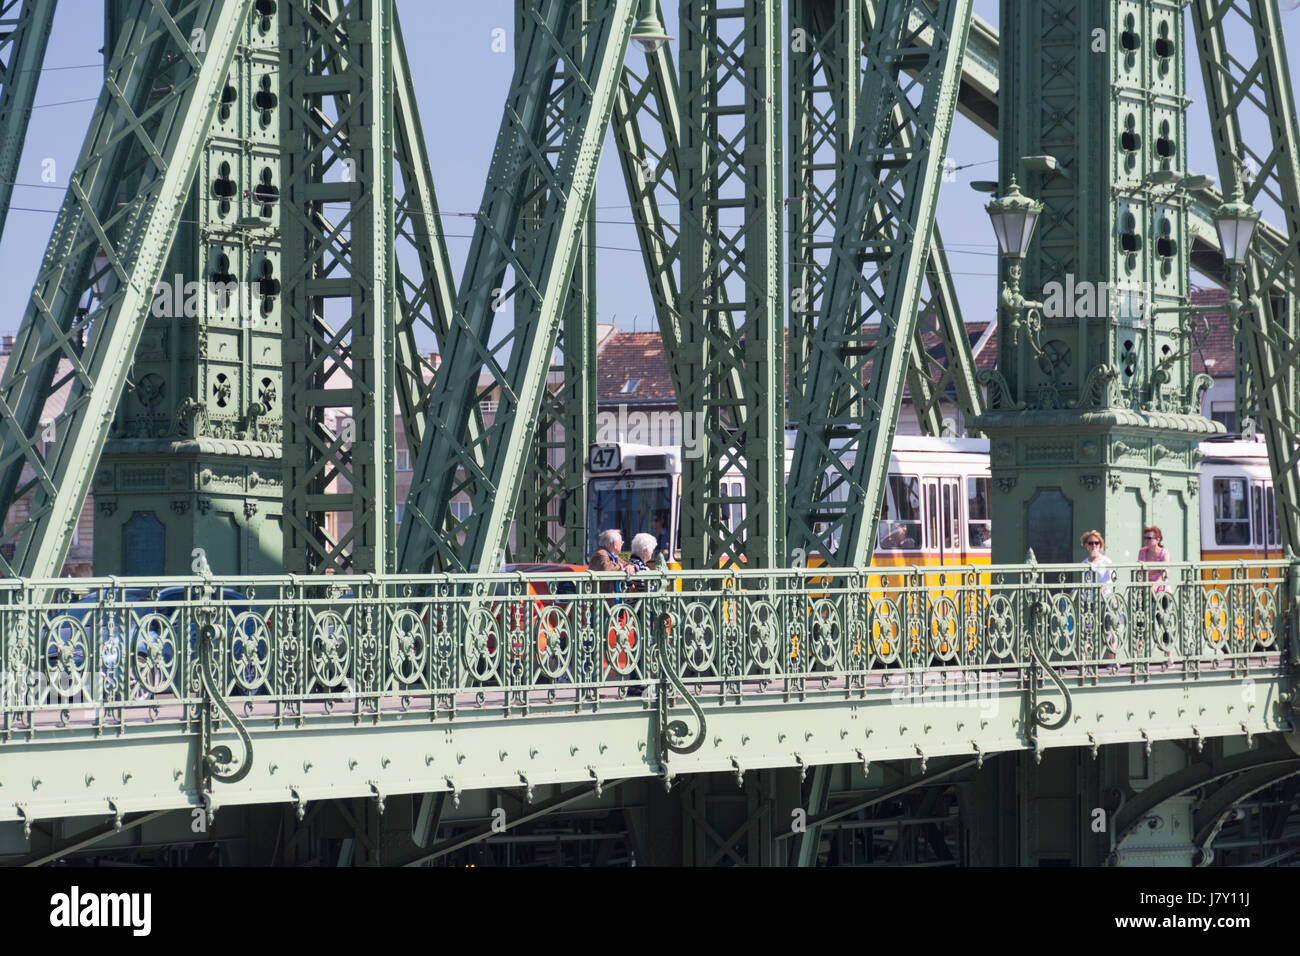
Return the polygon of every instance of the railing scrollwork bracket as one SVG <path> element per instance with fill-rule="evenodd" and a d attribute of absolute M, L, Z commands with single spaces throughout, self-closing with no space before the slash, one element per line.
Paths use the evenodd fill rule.
<path fill-rule="evenodd" d="M 659 759 L 660 767 L 668 777 L 667 765 L 669 753 L 690 754 L 700 749 L 705 741 L 706 720 L 697 700 L 687 689 L 675 670 L 669 665 L 665 651 L 667 641 L 666 614 L 662 610 L 657 615 L 654 654 L 661 681 L 656 703 L 657 727 L 659 742 Z M 665 677 L 694 713 L 698 726 L 693 736 L 687 723 L 680 719 L 670 719 L 669 695 L 664 684 Z"/>
<path fill-rule="evenodd" d="M 196 610 L 200 656 L 199 673 L 205 699 L 201 719 L 201 736 L 198 774 L 205 792 L 211 792 L 213 780 L 233 784 L 244 779 L 251 771 L 253 759 L 252 741 L 243 723 L 235 714 L 218 689 L 214 667 L 213 652 L 221 632 L 213 620 L 215 613 L 209 607 Z M 228 745 L 213 745 L 213 706 L 223 714 L 240 738 L 243 749 L 243 758 L 235 769 L 230 769 L 234 761 L 234 753 Z"/>
<path fill-rule="evenodd" d="M 1037 627 L 1032 625 L 1024 641 L 1033 660 L 1028 669 L 1027 696 L 1028 719 L 1025 725 L 1028 741 L 1034 747 L 1036 762 L 1041 760 L 1041 745 L 1038 739 L 1038 729 L 1058 730 L 1066 726 L 1072 714 L 1072 698 L 1067 686 L 1039 649 L 1036 638 Z M 1027 595 L 1030 606 L 1030 619 L 1035 626 L 1050 609 L 1042 591 L 1031 587 Z M 1064 709 L 1056 719 L 1052 719 L 1058 712 L 1056 702 L 1038 699 L 1042 682 L 1040 671 L 1045 673 L 1064 698 Z M 1031 550 L 1027 556 L 1027 562 L 1031 567 L 1027 580 L 1031 585 L 1038 582 L 1037 563 Z"/>

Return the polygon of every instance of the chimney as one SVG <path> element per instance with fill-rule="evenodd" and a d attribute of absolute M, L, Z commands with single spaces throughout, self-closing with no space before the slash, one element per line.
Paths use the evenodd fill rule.
<path fill-rule="evenodd" d="M 436 352 L 430 352 L 428 358 L 429 358 L 429 362 L 433 370 L 438 370 L 442 363 L 442 359 L 440 353 Z"/>
<path fill-rule="evenodd" d="M 0 354 L 8 355 L 12 353 L 15 344 L 16 336 L 11 334 L 0 335 Z"/>

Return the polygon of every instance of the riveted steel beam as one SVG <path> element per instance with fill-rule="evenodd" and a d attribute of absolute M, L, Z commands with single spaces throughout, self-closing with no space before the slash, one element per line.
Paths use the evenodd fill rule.
<path fill-rule="evenodd" d="M 781 106 L 780 72 L 782 43 L 781 4 L 742 0 L 683 0 L 680 8 L 681 50 L 681 138 L 678 188 L 681 196 L 681 319 L 685 391 L 678 397 L 683 413 L 699 416 L 702 453 L 683 459 L 682 557 L 687 566 L 710 567 L 744 557 L 752 568 L 784 565 L 784 310 Z M 724 385 L 730 377 L 741 380 L 741 394 L 732 393 Z M 724 475 L 743 476 L 743 488 L 723 479 Z"/>
<path fill-rule="evenodd" d="M 908 368 L 908 383 L 912 403 L 923 433 L 936 436 L 945 434 L 949 428 L 942 415 L 941 403 L 950 390 L 953 402 L 966 420 L 983 413 L 985 406 L 983 391 L 977 380 L 975 359 L 941 237 L 936 223 L 925 268 L 929 300 L 919 311 Z"/>
<path fill-rule="evenodd" d="M 299 0 L 284 5 L 281 22 L 281 142 L 285 157 L 282 214 L 284 276 L 282 291 L 285 392 L 285 566 L 291 570 L 390 571 L 394 560 L 393 440 L 395 343 L 394 339 L 393 58 L 391 0 L 344 0 L 325 6 Z M 327 512 L 339 513 L 342 525 L 331 533 L 324 520 Z"/>
<path fill-rule="evenodd" d="M 30 115 L 51 28 L 56 0 L 3 0 L 0 4 L 0 235 L 2 235 L 17 175 Z"/>
<path fill-rule="evenodd" d="M 582 31 L 589 35 L 582 61 L 557 80 L 557 65 L 578 43 L 564 34 L 572 3 L 559 0 L 538 0 L 527 5 L 527 29 L 520 42 L 518 59 L 457 303 L 442 370 L 431 394 L 430 413 L 441 426 L 421 447 L 401 535 L 399 566 L 409 570 L 476 567 L 503 551 L 526 469 L 526 459 L 570 284 L 595 175 L 635 11 L 631 0 L 620 0 L 598 8 Z M 461 489 L 472 490 L 472 507 L 463 548 L 447 535 L 443 517 L 453 496 Z M 528 188 L 535 184 L 545 195 L 542 222 L 525 243 L 516 235 L 522 213 L 537 198 Z M 473 405 L 490 398 L 497 403 L 495 417 L 475 442 L 467 439 L 467 425 Z M 547 113 L 564 110 L 566 91 L 576 98 L 572 124 L 546 124 Z M 497 310 L 510 303 L 516 311 L 512 329 L 492 322 Z M 564 138 L 557 153 L 540 136 L 548 128 Z M 480 447 L 483 465 L 474 463 Z"/>
<path fill-rule="evenodd" d="M 1300 206 L 1300 134 L 1277 1 L 1268 0 L 1192 0 L 1191 13 L 1203 73 L 1220 176 L 1226 184 L 1243 180 L 1246 201 L 1259 208 L 1264 199 L 1279 207 L 1286 223 L 1280 249 L 1273 249 L 1265 232 L 1254 241 L 1246 267 L 1247 305 L 1241 315 L 1238 352 L 1248 366 L 1252 387 L 1238 397 L 1243 412 L 1257 411 L 1269 453 L 1284 547 L 1292 553 L 1300 552 L 1300 372 Z"/>
<path fill-rule="evenodd" d="M 543 389 L 516 517 L 515 560 L 582 563 L 586 553 L 584 463 L 594 432 L 597 405 L 596 382 L 596 229 L 594 199 L 581 226 L 581 239 L 546 383 Z M 574 38 L 577 44 L 559 66 L 557 82 L 564 83 L 568 64 L 581 62 L 589 36 L 581 29 L 590 19 L 592 0 L 579 0 L 572 7 L 565 35 Z M 529 244 L 529 233 L 545 223 L 544 192 L 535 189 L 536 200 L 520 220 L 521 242 Z M 562 111 L 547 114 L 548 125 L 571 123 L 582 102 L 570 82 Z M 540 139 L 557 152 L 562 142 L 554 128 L 547 128 Z M 527 31 L 526 3 L 517 3 L 518 36 Z"/>
<path fill-rule="evenodd" d="M 788 71 L 789 95 L 789 227 L 790 231 L 788 379 L 791 422 L 800 421 L 799 401 L 805 388 L 815 319 L 823 298 L 835 226 L 837 186 L 843 180 L 858 116 L 864 29 L 869 33 L 868 16 L 874 12 L 874 3 L 860 0 L 793 0 L 790 10 L 792 36 Z"/>
<path fill-rule="evenodd" d="M 665 43 L 654 50 L 645 52 L 644 67 L 638 67 L 638 47 L 629 49 L 614 106 L 613 131 L 659 326 L 664 341 L 665 355 L 676 395 L 682 395 L 681 337 L 679 287 L 680 231 L 675 221 L 664 214 L 664 208 L 678 206 L 680 125 L 677 79 L 669 44 Z M 658 0 L 654 0 L 654 14 L 663 22 Z"/>
<path fill-rule="evenodd" d="M 789 546 L 819 552 L 836 565 L 855 566 L 869 562 L 901 398 L 905 367 L 913 339 L 944 154 L 951 125 L 971 7 L 967 0 L 944 0 L 935 11 L 919 0 L 881 4 L 872 38 L 861 100 L 863 107 L 852 147 L 852 160 L 840 193 L 833 257 L 823 305 L 814 334 L 807 387 L 802 402 L 803 426 L 797 438 L 789 482 Z M 934 30 L 934 41 L 927 54 L 911 49 L 917 14 Z M 916 68 L 917 81 L 909 81 L 902 73 L 904 65 Z M 898 143 L 900 127 L 910 132 L 910 147 Z"/>
<path fill-rule="evenodd" d="M 394 160 L 398 174 L 394 229 L 395 249 L 394 260 L 397 282 L 396 367 L 395 380 L 397 396 L 411 461 L 416 461 L 427 428 L 428 403 L 436 370 L 430 358 L 420 349 L 420 335 L 431 335 L 440 353 L 444 351 L 454 305 L 456 282 L 446 246 L 444 226 L 434 186 L 399 17 L 394 6 Z M 470 436 L 477 436 L 482 430 L 482 409 L 475 405 L 469 422 Z M 445 517 L 454 537 L 460 523 L 450 513 Z M 413 261 L 418 264 L 418 272 L 408 265 Z M 481 465 L 481 453 L 475 461 Z"/>
<path fill-rule="evenodd" d="M 127 20 L 109 65 L 96 112 L 75 169 L 0 387 L 0 512 L 28 493 L 34 494 L 29 511 L 4 537 L 17 543 L 12 563 L 0 556 L 0 573 L 50 578 L 59 575 L 136 349 L 203 147 L 250 3 L 215 0 L 185 2 L 137 4 L 136 15 Z M 67 389 L 66 405 L 48 429 L 40 424 L 47 399 Z M 204 49 L 198 52 L 190 46 L 196 29 L 202 31 Z M 80 308 L 84 296 L 93 295 L 90 307 Z M 58 436 L 51 447 L 41 435 Z M 19 484 L 26 467 L 33 475 Z"/>
<path fill-rule="evenodd" d="M 792 44 L 790 77 L 790 217 L 791 251 L 790 274 L 791 299 L 789 344 L 791 420 L 799 420 L 797 405 L 805 384 L 813 323 L 822 303 L 835 225 L 836 184 L 846 170 L 861 88 L 845 77 L 860 77 L 861 56 L 876 18 L 876 0 L 801 0 L 792 7 Z M 966 419 L 983 412 L 983 393 L 975 379 L 975 364 L 937 225 L 925 269 L 929 298 L 920 312 L 907 369 L 907 386 L 923 434 L 940 435 L 946 430 L 940 403 L 949 392 Z M 927 47 L 934 31 L 926 29 L 913 41 Z M 899 128 L 899 146 L 908 146 L 908 130 Z M 972 66 L 968 49 L 963 68 L 968 73 Z"/>
<path fill-rule="evenodd" d="M 435 369 L 418 345 L 417 333 L 430 333 L 440 350 L 445 342 L 454 305 L 455 282 L 447 247 L 407 55 L 395 6 L 393 11 L 394 119 L 394 157 L 399 177 L 394 233 L 399 249 L 409 248 L 419 266 L 418 272 L 403 267 L 401 255 L 396 256 L 398 286 L 396 340 L 398 359 L 396 382 L 398 399 L 411 456 L 417 455 L 427 427 L 427 404 Z"/>

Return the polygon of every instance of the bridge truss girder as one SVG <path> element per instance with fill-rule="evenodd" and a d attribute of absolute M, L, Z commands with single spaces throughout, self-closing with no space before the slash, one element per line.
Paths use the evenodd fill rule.
<path fill-rule="evenodd" d="M 847 168 L 850 145 L 857 120 L 860 86 L 844 78 L 861 76 L 861 61 L 876 18 L 876 0 L 799 0 L 791 9 L 795 45 L 790 60 L 790 230 L 791 236 L 789 345 L 791 421 L 801 421 L 797 403 L 805 388 L 813 322 L 821 307 L 835 222 L 836 186 Z M 977 382 L 971 346 L 936 223 L 925 271 L 929 297 L 919 314 L 907 367 L 907 386 L 922 433 L 944 435 L 947 425 L 942 414 L 942 401 L 951 389 L 956 406 L 967 420 L 983 411 L 983 393 Z M 933 31 L 913 39 L 928 47 Z M 905 129 L 899 145 L 907 146 Z"/>
<path fill-rule="evenodd" d="M 584 563 L 586 539 L 585 528 L 584 465 L 596 418 L 596 227 L 593 189 L 573 266 L 572 277 L 540 401 L 532 443 L 525 456 L 525 473 L 515 517 L 516 541 L 514 560 Z M 573 90 L 571 63 L 581 63 L 588 37 L 580 28 L 590 20 L 593 0 L 578 0 L 571 8 L 564 35 L 575 38 L 577 44 L 557 67 L 556 81 Z M 545 221 L 545 194 L 536 178 L 530 190 L 537 199 L 524 212 L 519 225 L 521 243 L 527 244 Z M 561 143 L 556 125 L 571 122 L 582 101 L 571 92 L 564 99 L 564 111 L 547 114 L 542 143 Z M 517 50 L 528 28 L 525 4 L 517 3 Z M 548 150 L 556 154 L 562 146 L 550 146 Z"/>
<path fill-rule="evenodd" d="M 47 578 L 59 575 L 128 374 L 181 214 L 250 4 L 208 0 L 135 5 L 120 34 L 92 122 L 58 216 L 0 388 L 0 513 L 27 494 L 34 496 L 28 513 L 3 538 L 17 541 L 12 562 L 0 555 L 0 574 Z M 67 388 L 66 406 L 48 428 L 40 423 L 48 398 Z M 190 45 L 194 30 L 202 30 L 206 48 L 197 53 Z M 20 485 L 25 465 L 35 476 Z M 57 439 L 49 447 L 42 435 Z"/>
<path fill-rule="evenodd" d="M 557 62 L 579 43 L 563 34 L 571 4 L 562 0 L 538 0 L 527 7 L 526 31 L 519 45 L 519 56 L 439 375 L 430 396 L 430 415 L 442 426 L 421 446 L 399 541 L 399 566 L 406 570 L 480 567 L 503 552 L 526 470 L 526 460 L 580 244 L 578 226 L 585 218 L 635 10 L 631 0 L 620 0 L 596 10 L 582 30 L 589 38 L 581 63 L 555 88 Z M 472 492 L 472 511 L 466 523 L 463 548 L 449 536 L 443 518 L 454 495 L 463 488 Z M 568 87 L 576 99 L 572 124 L 554 124 L 563 141 L 554 162 L 547 150 L 555 144 L 540 140 L 547 111 L 563 110 Z M 544 198 L 544 218 L 530 238 L 536 249 L 521 243 L 516 233 L 523 210 L 540 197 L 527 194 L 533 173 Z M 490 397 L 498 403 L 494 419 L 474 441 L 466 437 L 473 406 Z M 512 299 L 516 318 L 510 330 L 493 323 L 493 314 Z M 484 368 L 491 383 L 485 388 L 478 381 Z M 510 285 L 503 284 L 508 269 L 514 271 Z"/>
<path fill-rule="evenodd" d="M 683 0 L 680 8 L 681 134 L 678 181 L 681 203 L 681 310 L 683 390 L 677 398 L 684 414 L 700 415 L 701 454 L 683 459 L 681 543 L 684 564 L 711 568 L 744 555 L 750 567 L 784 566 L 784 423 L 785 419 L 782 168 L 780 66 L 783 43 L 780 5 L 756 0 Z M 743 475 L 743 495 L 727 494 L 721 479 L 728 473 Z"/>
<path fill-rule="evenodd" d="M 399 176 L 394 227 L 398 317 L 396 323 L 397 373 L 396 380 L 397 398 L 412 459 L 417 455 L 427 429 L 427 406 L 435 370 L 418 345 L 417 332 L 430 332 L 440 349 L 445 342 L 454 308 L 455 280 L 445 240 L 445 231 L 431 173 L 427 149 L 396 5 L 393 9 L 394 75 L 394 159 Z M 400 252 L 406 248 L 419 267 L 418 273 L 405 266 Z"/>
<path fill-rule="evenodd" d="M 1239 405 L 1256 404 L 1269 454 L 1284 548 L 1300 555 L 1300 379 L 1300 207 L 1300 136 L 1277 0 L 1192 0 L 1191 13 L 1204 79 L 1219 173 L 1225 185 L 1243 180 L 1246 201 L 1258 207 L 1261 196 L 1280 206 L 1285 222 L 1281 237 L 1261 227 L 1256 234 L 1246 265 L 1247 304 L 1240 317 L 1237 353 L 1249 370 L 1251 388 L 1239 397 Z M 1246 33 L 1254 40 L 1241 58 L 1231 51 L 1227 32 L 1233 28 L 1233 49 Z M 1260 170 L 1252 178 L 1242 174 L 1247 161 Z M 1255 129 L 1267 130 L 1267 139 L 1255 144 Z"/>
<path fill-rule="evenodd" d="M 292 571 L 391 571 L 394 563 L 393 437 L 395 358 L 394 248 L 392 0 L 340 0 L 323 7 L 307 0 L 292 0 L 284 5 L 281 26 L 281 140 L 284 157 L 282 291 L 285 394 L 285 567 Z M 324 521 L 327 511 L 350 515 L 351 527 L 331 535 Z M 337 416 L 333 428 L 326 415 L 331 408 Z"/>
<path fill-rule="evenodd" d="M 55 0 L 0 0 L 0 234 L 2 234 L 8 213 L 50 32 L 55 8 Z"/>
<path fill-rule="evenodd" d="M 933 11 L 925 1 L 889 2 L 879 7 L 860 101 L 863 107 L 840 192 L 834 249 L 823 304 L 814 332 L 807 383 L 801 403 L 802 427 L 797 439 L 789 482 L 789 545 L 806 553 L 819 552 L 834 564 L 860 566 L 869 562 L 902 393 L 905 368 L 913 341 L 942 165 L 955 104 L 972 4 L 963 0 L 945 0 Z M 913 49 L 914 16 L 931 24 L 935 39 L 927 52 Z M 900 130 L 910 127 L 910 146 L 897 142 Z M 925 85 L 917 104 L 909 97 L 917 83 Z M 918 79 L 908 81 L 903 67 L 916 68 Z"/>

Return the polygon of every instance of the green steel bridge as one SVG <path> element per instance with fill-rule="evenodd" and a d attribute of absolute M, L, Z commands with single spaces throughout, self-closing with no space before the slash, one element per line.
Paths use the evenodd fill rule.
<path fill-rule="evenodd" d="M 677 36 L 667 34 L 658 0 L 516 0 L 514 71 L 463 271 L 455 275 L 442 231 L 424 134 L 394 0 L 108 0 L 103 88 L 0 383 L 0 862 L 31 865 L 88 856 L 146 862 L 960 864 L 1289 862 L 1300 849 L 1296 668 L 1300 660 L 1300 461 L 1296 284 L 1300 275 L 1300 140 L 1277 0 L 1003 0 L 999 32 L 974 16 L 970 0 L 680 0 Z M 586 563 L 584 464 L 596 424 L 595 173 L 608 138 L 617 151 L 680 410 L 702 416 L 702 454 L 682 460 L 681 571 L 546 576 L 496 572 L 506 561 Z M 1191 301 L 1191 270 L 1224 287 L 1237 354 L 1237 415 L 1267 446 L 1283 558 L 1114 566 L 1114 577 L 1081 569 L 1071 546 L 1086 528 L 1124 535 L 1157 523 L 1178 555 L 1202 555 L 1201 442 L 1223 429 L 1201 413 L 1209 378 L 1192 367 L 1212 319 Z M 871 566 L 904 390 L 925 434 L 943 435 L 942 400 L 991 445 L 993 565 Z M 999 177 L 988 184 L 1001 268 L 996 368 L 977 372 L 936 219 L 949 133 L 959 111 L 999 141 Z M 5 225 L 56 0 L 0 1 L 0 230 Z M 1200 64 L 1217 168 L 1188 169 L 1188 60 Z M 96 578 L 59 577 L 88 496 L 94 500 Z M 1041 300 L 1067 277 L 1122 291 L 1062 316 Z M 415 467 L 400 513 L 394 461 L 399 426 Z M 182 277 L 205 293 L 188 309 L 168 283 Z M 798 433 L 787 476 L 784 430 Z"/>

